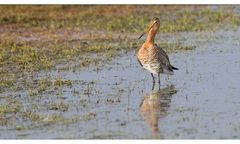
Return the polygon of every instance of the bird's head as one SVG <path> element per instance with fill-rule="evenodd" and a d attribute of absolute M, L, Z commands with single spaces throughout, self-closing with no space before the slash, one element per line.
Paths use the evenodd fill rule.
<path fill-rule="evenodd" d="M 151 31 L 157 31 L 158 30 L 160 26 L 160 22 L 159 18 L 155 17 L 154 17 L 152 21 L 150 23 L 147 29 L 146 30 L 138 39 L 140 39 L 145 33 L 149 33 Z"/>

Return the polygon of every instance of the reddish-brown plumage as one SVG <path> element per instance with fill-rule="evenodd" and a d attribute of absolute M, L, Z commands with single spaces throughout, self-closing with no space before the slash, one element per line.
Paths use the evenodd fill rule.
<path fill-rule="evenodd" d="M 173 74 L 173 70 L 177 70 L 177 68 L 173 67 L 170 63 L 169 59 L 165 51 L 159 47 L 154 43 L 155 36 L 160 26 L 160 22 L 158 18 L 154 18 L 149 27 L 147 31 L 148 34 L 146 40 L 143 44 L 139 50 L 137 54 L 137 58 L 142 67 L 151 72 L 153 79 L 154 84 L 155 82 L 154 78 L 152 74 L 158 74 L 159 80 L 159 86 L 160 84 L 160 73 L 171 74 Z M 141 35 L 139 38 L 140 38 L 143 36 Z"/>

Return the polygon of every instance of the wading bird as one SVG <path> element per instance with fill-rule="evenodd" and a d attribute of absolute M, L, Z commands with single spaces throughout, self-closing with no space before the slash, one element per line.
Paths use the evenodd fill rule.
<path fill-rule="evenodd" d="M 153 79 L 153 85 L 152 89 L 154 89 L 155 83 L 155 79 L 153 75 L 153 74 L 157 74 L 158 76 L 159 90 L 160 88 L 160 73 L 171 75 L 173 75 L 173 70 L 177 70 L 179 69 L 175 67 L 170 64 L 169 58 L 165 51 L 161 48 L 157 46 L 154 42 L 155 36 L 160 26 L 160 21 L 159 19 L 155 17 L 151 22 L 146 32 L 143 33 L 138 39 L 139 39 L 146 33 L 147 33 L 147 38 L 139 50 L 137 54 L 137 58 L 141 66 L 150 72 Z"/>

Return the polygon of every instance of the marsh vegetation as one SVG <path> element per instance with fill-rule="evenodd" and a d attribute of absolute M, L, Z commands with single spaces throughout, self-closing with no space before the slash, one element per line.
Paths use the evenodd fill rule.
<path fill-rule="evenodd" d="M 230 31 L 230 36 L 234 38 L 234 43 L 239 44 L 239 39 L 231 34 L 238 34 L 238 28 L 240 24 L 240 15 L 235 11 L 236 7 L 231 5 L 225 6 L 219 6 L 173 5 L 169 6 L 165 5 L 77 5 L 25 6 L 17 5 L 6 6 L 0 5 L 0 12 L 0 120 L 1 138 L 144 138 L 145 134 L 151 131 L 135 133 L 132 129 L 133 125 L 138 125 L 135 131 L 146 126 L 140 116 L 134 113 L 137 109 L 144 95 L 149 89 L 147 83 L 151 81 L 147 74 L 142 71 L 135 59 L 135 52 L 144 40 L 137 40 L 138 36 L 145 30 L 151 18 L 155 16 L 160 18 L 161 24 L 156 43 L 171 55 L 173 61 L 183 67 L 183 71 L 172 79 L 175 85 L 179 84 L 176 91 L 181 91 L 173 96 L 173 101 L 187 95 L 194 95 L 196 91 L 186 91 L 186 81 L 183 86 L 176 80 L 178 76 L 185 80 L 189 80 L 185 77 L 191 74 L 190 79 L 192 85 L 202 80 L 200 74 L 197 81 L 192 77 L 194 69 L 189 70 L 187 65 L 198 65 L 196 61 L 189 63 L 193 59 L 183 60 L 189 53 L 199 54 L 205 45 L 211 47 L 229 38 L 222 33 Z M 187 110 L 193 112 L 191 105 L 179 107 L 168 113 L 179 112 L 184 115 Z M 170 137 L 175 138 L 188 137 L 185 135 L 179 135 L 180 132 Z M 142 73 L 140 77 L 135 77 L 136 73 Z M 184 122 L 192 117 L 185 117 Z M 232 49 L 226 52 L 237 52 Z M 115 117 L 119 114 L 123 119 Z M 190 133 L 190 131 L 184 129 L 185 132 Z M 146 134 L 146 138 L 152 137 Z M 67 135 L 65 130 L 69 130 Z"/>

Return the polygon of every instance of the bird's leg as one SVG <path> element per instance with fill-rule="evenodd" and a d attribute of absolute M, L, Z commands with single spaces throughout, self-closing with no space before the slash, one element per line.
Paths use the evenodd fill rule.
<path fill-rule="evenodd" d="M 159 89 L 160 91 L 160 73 L 158 73 L 158 77 Z"/>
<path fill-rule="evenodd" d="M 153 74 L 151 72 L 151 75 L 153 79 L 153 83 L 152 90 L 154 90 L 155 82 L 155 80 Z"/>

